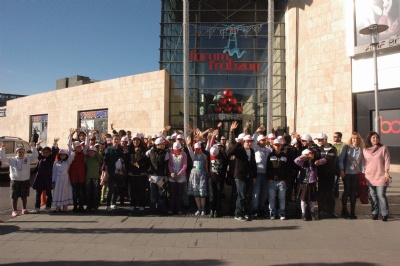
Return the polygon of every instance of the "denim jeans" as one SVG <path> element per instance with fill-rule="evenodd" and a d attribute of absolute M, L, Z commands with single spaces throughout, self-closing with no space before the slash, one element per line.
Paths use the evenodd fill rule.
<path fill-rule="evenodd" d="M 286 182 L 282 181 L 274 181 L 269 183 L 269 208 L 271 216 L 276 214 L 276 195 L 278 194 L 279 203 L 279 207 L 278 214 L 280 215 L 284 214 L 285 210 L 286 198 Z"/>
<path fill-rule="evenodd" d="M 109 179 L 108 188 L 107 201 L 106 205 L 109 206 L 112 204 L 115 205 L 116 203 L 116 193 L 118 189 L 115 180 L 114 175 L 109 173 Z"/>
<path fill-rule="evenodd" d="M 372 214 L 376 215 L 379 214 L 379 209 L 380 207 L 382 217 L 383 216 L 387 216 L 389 212 L 389 208 L 387 199 L 386 194 L 387 186 L 371 186 L 369 187 L 371 199 Z"/>
<path fill-rule="evenodd" d="M 265 204 L 268 198 L 268 181 L 265 173 L 257 173 L 256 183 L 254 184 L 253 185 L 251 201 L 251 206 L 252 212 L 263 211 L 264 211 L 265 207 Z"/>
<path fill-rule="evenodd" d="M 250 204 L 251 196 L 252 184 L 248 181 L 240 179 L 235 179 L 236 186 L 237 190 L 236 211 L 236 217 L 242 217 L 247 214 L 250 215 Z"/>
<path fill-rule="evenodd" d="M 153 211 L 157 210 L 161 212 L 165 212 L 165 199 L 162 198 L 159 192 L 159 188 L 157 184 L 155 183 L 150 183 L 150 209 Z"/>

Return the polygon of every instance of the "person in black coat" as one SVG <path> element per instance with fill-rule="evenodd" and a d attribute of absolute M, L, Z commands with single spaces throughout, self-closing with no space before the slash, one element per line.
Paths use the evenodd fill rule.
<path fill-rule="evenodd" d="M 241 138 L 241 135 L 239 135 L 237 143 L 228 150 L 227 155 L 229 157 L 233 155 L 235 156 L 235 165 L 234 176 L 237 190 L 236 211 L 235 219 L 241 221 L 251 220 L 251 212 L 250 203 L 252 186 L 256 181 L 257 172 L 257 168 L 255 158 L 255 151 L 251 148 L 253 140 L 251 136 L 247 135 Z"/>

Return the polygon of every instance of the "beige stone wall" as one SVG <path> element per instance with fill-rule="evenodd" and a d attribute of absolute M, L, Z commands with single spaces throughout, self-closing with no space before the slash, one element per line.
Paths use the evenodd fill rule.
<path fill-rule="evenodd" d="M 150 134 L 158 133 L 169 122 L 169 77 L 165 70 L 113 79 L 90 84 L 42 93 L 14 100 L 7 102 L 7 117 L 0 119 L 0 136 L 17 136 L 27 140 L 30 132 L 30 115 L 48 114 L 48 142 L 56 137 L 60 137 L 60 147 L 66 146 L 69 128 L 76 128 L 78 121 L 78 111 L 98 109 L 108 109 L 108 120 L 109 132 L 111 132 L 110 124 L 114 123 L 115 128 Z"/>
<path fill-rule="evenodd" d="M 287 113 L 289 130 L 301 133 L 309 133 L 313 135 L 319 132 L 325 132 L 332 141 L 333 132 L 340 131 L 344 133 L 344 139 L 348 138 L 353 129 L 353 121 L 351 87 L 351 59 L 346 54 L 346 36 L 345 1 L 329 0 L 320 0 L 316 1 L 290 1 L 286 15 L 286 48 L 287 70 Z M 295 117 L 295 106 L 296 66 L 297 68 L 297 116 Z M 296 41 L 296 11 L 298 7 L 298 23 L 299 28 L 298 39 Z M 296 62 L 296 44 L 298 40 L 298 59 Z"/>

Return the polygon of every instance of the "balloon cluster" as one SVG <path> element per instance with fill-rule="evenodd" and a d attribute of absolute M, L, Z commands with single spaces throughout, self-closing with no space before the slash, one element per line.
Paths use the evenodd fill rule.
<path fill-rule="evenodd" d="M 218 99 L 218 103 L 219 104 L 214 107 L 214 113 L 218 114 L 219 113 L 237 113 L 241 114 L 243 110 L 242 111 L 242 107 L 237 104 L 237 100 L 233 96 L 232 90 L 226 89 L 223 92 L 222 97 Z"/>

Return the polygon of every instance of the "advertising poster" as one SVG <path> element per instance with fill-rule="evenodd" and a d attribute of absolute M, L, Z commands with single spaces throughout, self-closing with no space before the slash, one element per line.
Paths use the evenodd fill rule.
<path fill-rule="evenodd" d="M 79 112 L 80 123 L 79 121 L 79 123 L 81 128 L 87 130 L 85 131 L 89 132 L 93 130 L 98 130 L 100 134 L 100 136 L 107 133 L 108 125 L 108 109 L 105 109 L 101 110 L 95 110 L 83 111 Z"/>
<path fill-rule="evenodd" d="M 47 131 L 48 119 L 48 115 L 46 114 L 42 115 L 35 115 L 31 116 L 31 129 L 30 131 L 32 135 L 34 130 L 36 130 L 36 131 L 39 136 L 39 141 L 41 141 L 41 144 L 39 144 L 43 147 L 47 146 Z"/>
<path fill-rule="evenodd" d="M 380 124 L 380 133 L 381 141 L 384 145 L 396 147 L 400 147 L 400 109 L 395 110 L 379 110 Z M 372 111 L 373 128 L 375 128 L 375 123 L 374 119 L 375 115 L 375 111 Z"/>
<path fill-rule="evenodd" d="M 372 24 L 383 24 L 389 26 L 388 30 L 387 30 L 379 34 L 379 40 L 384 40 L 400 34 L 399 24 L 400 4 L 400 0 L 355 0 L 355 14 L 356 36 L 355 40 L 356 42 L 355 46 L 367 45 L 371 43 L 371 37 L 367 35 L 363 35 L 359 34 L 360 30 Z"/>

